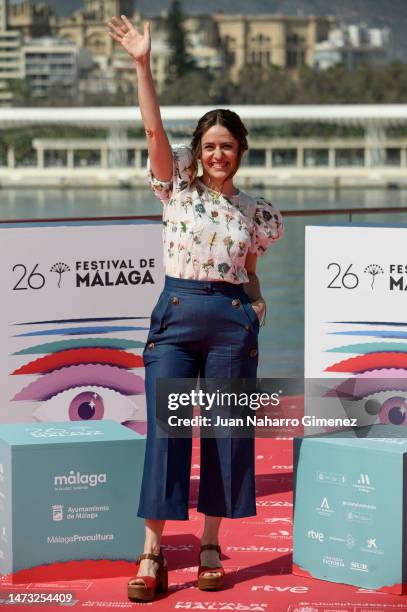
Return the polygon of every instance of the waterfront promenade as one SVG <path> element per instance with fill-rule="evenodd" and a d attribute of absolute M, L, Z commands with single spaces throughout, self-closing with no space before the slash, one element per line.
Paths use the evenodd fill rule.
<path fill-rule="evenodd" d="M 247 124 L 251 135 L 249 152 L 244 159 L 237 178 L 238 185 L 243 188 L 282 186 L 345 187 L 407 187 L 407 105 L 340 105 L 266 106 L 233 106 Z M 131 136 L 130 132 L 141 128 L 141 119 L 138 107 L 67 108 L 0 109 L 0 130 L 25 128 L 33 134 L 31 146 L 22 150 L 10 141 L 0 147 L 0 186 L 5 187 L 38 186 L 79 187 L 139 187 L 146 184 L 145 168 L 147 155 L 145 138 Z M 208 109 L 204 107 L 162 107 L 163 120 L 173 142 L 188 142 L 191 125 Z M 80 135 L 43 137 L 38 130 L 45 126 L 69 129 L 92 128 L 101 131 L 105 135 L 91 138 Z"/>

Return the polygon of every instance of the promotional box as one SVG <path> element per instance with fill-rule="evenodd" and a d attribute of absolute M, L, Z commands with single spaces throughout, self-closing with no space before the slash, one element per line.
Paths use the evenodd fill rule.
<path fill-rule="evenodd" d="M 145 438 L 114 420 L 72 422 L 15 424 L 0 425 L 0 572 L 4 574 L 39 565 L 60 561 L 92 559 L 128 560 L 133 561 L 142 548 L 144 537 L 143 519 L 137 518 L 137 511 L 145 449 Z"/>
<path fill-rule="evenodd" d="M 392 593 L 401 594 L 407 581 L 407 552 L 406 529 L 407 505 L 407 428 L 402 426 L 375 425 L 346 432 L 339 432 L 294 439 L 294 525 L 293 570 L 295 574 Z"/>

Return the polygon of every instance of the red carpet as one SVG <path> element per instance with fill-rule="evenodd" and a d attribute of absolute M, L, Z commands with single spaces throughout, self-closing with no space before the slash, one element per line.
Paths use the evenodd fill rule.
<path fill-rule="evenodd" d="M 22 571 L 12 577 L 3 578 L 0 584 L 2 602 L 0 608 L 5 610 L 4 593 L 53 593 L 74 592 L 75 600 L 71 606 L 41 605 L 11 605 L 11 610 L 53 610 L 71 608 L 76 609 L 122 609 L 146 607 L 162 612 L 169 610 L 212 610 L 267 612 L 368 612 L 407 610 L 407 596 L 390 595 L 367 591 L 353 587 L 293 576 L 291 572 L 292 494 L 292 444 L 290 440 L 258 439 L 256 443 L 257 467 L 257 495 L 258 515 L 249 519 L 225 520 L 223 524 L 221 543 L 224 554 L 223 562 L 227 572 L 226 589 L 217 593 L 200 592 L 196 587 L 197 552 L 202 525 L 202 516 L 195 511 L 196 495 L 199 475 L 198 456 L 198 440 L 194 445 L 191 485 L 191 509 L 189 522 L 168 522 L 163 544 L 170 571 L 170 591 L 151 604 L 137 604 L 126 601 L 126 582 L 133 572 L 133 565 L 125 562 L 91 561 L 63 563 Z"/>

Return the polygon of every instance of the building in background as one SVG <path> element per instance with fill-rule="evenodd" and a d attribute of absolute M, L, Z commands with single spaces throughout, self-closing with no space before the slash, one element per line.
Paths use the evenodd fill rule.
<path fill-rule="evenodd" d="M 343 25 L 337 28 L 332 29 L 329 33 L 327 39 L 316 44 L 313 53 L 313 67 L 321 69 L 328 69 L 340 63 L 344 65 L 347 69 L 352 70 L 363 64 L 366 65 L 380 65 L 386 62 L 388 58 L 388 53 L 390 33 L 388 28 L 368 28 L 366 24 L 357 25 L 354 24 L 350 25 Z"/>
<path fill-rule="evenodd" d="M 219 37 L 226 55 L 226 61 L 230 76 L 233 81 L 237 81 L 241 70 L 245 65 L 254 64 L 266 67 L 272 65 L 293 70 L 305 65 L 312 66 L 314 48 L 317 43 L 327 39 L 329 32 L 335 25 L 335 19 L 331 17 L 296 17 L 268 14 L 251 15 L 215 14 L 213 18 L 218 27 Z"/>
<path fill-rule="evenodd" d="M 18 3 L 8 3 L 7 12 L 7 26 L 11 29 L 18 29 L 23 38 L 34 38 L 49 35 L 50 31 L 50 21 L 52 12 L 47 2 L 33 2 L 30 0 L 23 0 Z"/>
<path fill-rule="evenodd" d="M 3 31 L 7 29 L 7 0 L 0 0 L 0 30 Z"/>
<path fill-rule="evenodd" d="M 213 15 L 187 15 L 184 24 L 189 44 L 189 51 L 198 68 L 225 75 L 237 84 L 241 70 L 246 66 L 279 67 L 295 78 L 299 67 L 308 66 L 325 69 L 340 63 L 352 70 L 362 63 L 377 64 L 386 61 L 389 33 L 387 29 L 369 28 L 364 25 L 350 25 L 338 27 L 334 17 L 300 16 L 289 16 L 273 14 L 231 14 L 217 13 Z M 127 100 L 134 100 L 135 81 L 133 64 L 124 50 L 107 35 L 106 23 L 112 15 L 126 14 L 136 26 L 141 27 L 142 16 L 134 10 L 134 0 L 85 0 L 82 8 L 65 17 L 54 15 L 45 1 L 25 0 L 7 5 L 7 0 L 0 0 L 0 30 L 2 34 L 0 49 L 0 103 L 12 103 L 12 95 L 7 92 L 7 81 L 24 77 L 28 54 L 21 51 L 21 46 L 39 38 L 58 39 L 75 46 L 77 85 L 80 103 L 86 103 L 87 95 L 97 103 L 95 97 L 105 93 L 113 96 L 126 92 L 130 93 Z M 170 51 L 166 38 L 166 13 L 150 18 L 152 29 L 152 71 L 159 93 L 163 90 L 166 80 Z M 38 73 L 35 78 L 38 92 L 47 89 L 45 73 L 40 79 Z M 50 63 L 46 52 L 46 70 L 56 75 L 56 65 Z M 40 60 L 38 55 L 30 70 L 36 71 Z M 39 86 L 41 80 L 45 87 Z"/>
<path fill-rule="evenodd" d="M 77 90 L 78 64 L 77 61 L 78 50 L 74 43 L 53 38 L 46 38 L 34 39 L 23 45 L 22 50 L 22 58 L 24 78 L 30 81 L 32 96 L 36 98 L 46 97 L 52 87 L 58 87 L 58 96 L 62 96 L 64 92 L 69 99 L 74 95 Z"/>
<path fill-rule="evenodd" d="M 14 98 L 12 91 L 10 91 L 10 81 L 22 78 L 21 43 L 21 36 L 19 31 L 7 29 L 8 13 L 7 0 L 0 0 L 0 106 L 8 106 L 12 105 Z"/>

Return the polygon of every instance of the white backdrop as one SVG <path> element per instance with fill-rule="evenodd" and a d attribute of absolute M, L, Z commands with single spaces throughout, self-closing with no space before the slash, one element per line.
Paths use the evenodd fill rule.
<path fill-rule="evenodd" d="M 2 401 L 0 405 L 0 422 L 58 421 L 81 418 L 79 407 L 84 411 L 94 392 L 96 406 L 90 406 L 103 418 L 113 418 L 121 422 L 141 418 L 145 407 L 145 399 L 140 389 L 145 373 L 139 362 L 149 325 L 150 314 L 163 284 L 161 224 L 138 222 L 127 222 L 112 224 L 93 222 L 88 224 L 31 224 L 27 227 L 1 227 L 0 232 L 0 273 L 2 286 L 0 336 L 1 343 L 0 362 Z M 78 399 L 79 392 L 86 394 Z"/>
<path fill-rule="evenodd" d="M 305 379 L 332 378 L 370 380 L 369 387 L 370 395 L 363 396 L 385 404 L 386 398 L 378 392 L 395 391 L 401 387 L 397 384 L 388 385 L 389 390 L 380 385 L 375 391 L 374 384 L 379 379 L 402 379 L 407 377 L 407 257 L 406 253 L 407 227 L 371 227 L 350 225 L 338 227 L 323 227 L 311 226 L 306 228 L 305 281 Z M 306 413 L 317 412 L 316 407 L 306 396 Z"/>

